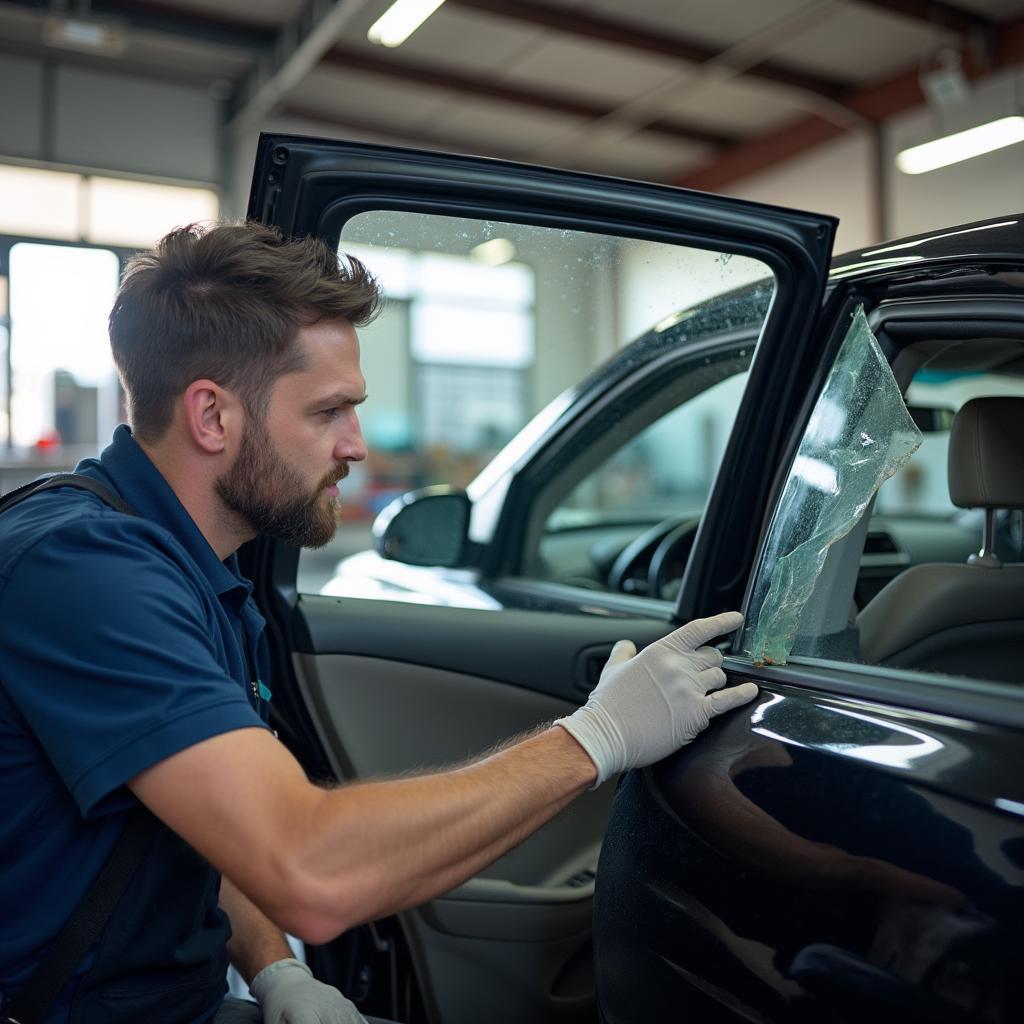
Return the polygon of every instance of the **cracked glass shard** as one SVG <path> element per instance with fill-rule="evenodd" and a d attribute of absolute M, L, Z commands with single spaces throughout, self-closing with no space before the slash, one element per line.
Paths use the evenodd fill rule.
<path fill-rule="evenodd" d="M 742 648 L 756 664 L 784 664 L 791 653 L 802 611 L 809 600 L 830 548 L 858 523 L 881 484 L 903 466 L 922 442 L 922 436 L 910 417 L 893 374 L 867 322 L 862 306 L 858 308 L 809 422 L 774 517 L 747 616 Z"/>

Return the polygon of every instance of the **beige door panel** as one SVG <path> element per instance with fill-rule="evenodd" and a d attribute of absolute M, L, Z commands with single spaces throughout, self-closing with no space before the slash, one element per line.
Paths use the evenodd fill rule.
<path fill-rule="evenodd" d="M 560 1022 L 591 1019 L 593 1012 L 593 973 L 590 954 L 591 918 L 595 868 L 614 789 L 609 785 L 583 795 L 561 815 L 473 879 L 419 909 L 401 915 L 437 1024 Z M 367 778 L 451 765 L 476 755 L 516 735 L 572 711 L 572 704 L 548 695 L 475 676 L 411 664 L 361 656 L 299 654 L 294 658 L 301 692 L 338 777 Z"/>

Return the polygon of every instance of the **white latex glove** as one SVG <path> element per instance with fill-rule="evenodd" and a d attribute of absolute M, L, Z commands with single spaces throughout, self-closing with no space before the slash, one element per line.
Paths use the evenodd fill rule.
<path fill-rule="evenodd" d="M 749 682 L 723 690 L 726 679 L 721 651 L 702 645 L 717 636 L 733 632 L 743 623 L 743 616 L 735 611 L 693 621 L 646 647 L 639 655 L 632 641 L 619 640 L 586 704 L 567 717 L 556 721 L 578 741 L 596 765 L 598 775 L 595 787 L 622 771 L 655 763 L 695 738 L 715 716 L 749 702 L 759 693 L 756 685 Z"/>
<path fill-rule="evenodd" d="M 366 1024 L 365 1019 L 351 1002 L 337 989 L 317 981 L 308 967 L 297 959 L 287 958 L 268 965 L 256 975 L 250 986 L 250 992 L 259 1002 L 264 1024 Z"/>

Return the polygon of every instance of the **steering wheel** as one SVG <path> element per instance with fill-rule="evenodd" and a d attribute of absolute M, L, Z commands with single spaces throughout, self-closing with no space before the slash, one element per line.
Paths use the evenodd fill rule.
<path fill-rule="evenodd" d="M 665 589 L 674 577 L 670 575 L 678 566 L 680 579 L 700 520 L 693 517 L 671 516 L 644 531 L 626 546 L 616 558 L 608 575 L 608 589 L 626 593 L 663 598 Z"/>
<path fill-rule="evenodd" d="M 700 522 L 700 518 L 688 518 L 666 533 L 652 554 L 648 569 L 648 593 L 655 598 L 674 601 L 678 594 Z"/>

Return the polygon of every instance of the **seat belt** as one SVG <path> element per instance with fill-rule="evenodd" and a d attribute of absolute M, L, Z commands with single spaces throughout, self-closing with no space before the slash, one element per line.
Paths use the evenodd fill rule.
<path fill-rule="evenodd" d="M 152 843 L 156 820 L 141 803 L 131 813 L 124 829 L 107 861 L 97 877 L 15 998 L 4 1001 L 0 1013 L 0 1024 L 39 1024 L 86 954 L 96 943 Z M 119 513 L 138 515 L 117 493 L 92 478 L 72 473 L 56 473 L 24 485 L 0 497 L 0 514 L 38 492 L 68 486 L 92 492 Z"/>

